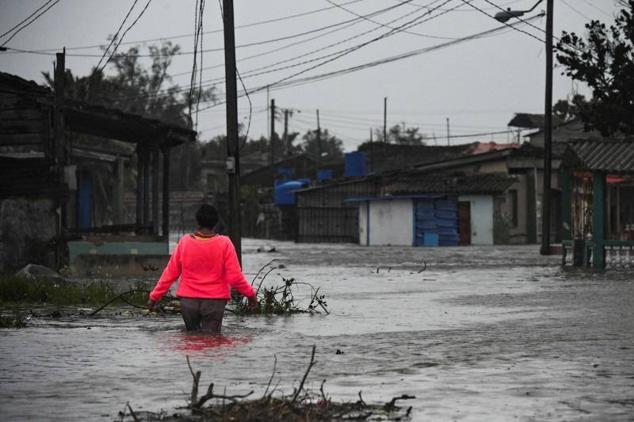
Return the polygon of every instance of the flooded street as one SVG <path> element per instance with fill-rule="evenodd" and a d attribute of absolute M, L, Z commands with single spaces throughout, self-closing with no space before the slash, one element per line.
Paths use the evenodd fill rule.
<path fill-rule="evenodd" d="M 539 257 L 537 246 L 448 248 L 362 247 L 351 245 L 314 245 L 246 240 L 243 246 L 244 270 L 252 276 L 263 264 L 276 257 L 285 267 L 270 274 L 266 281 L 277 284 L 282 276 L 312 283 L 325 294 L 331 315 L 241 318 L 227 314 L 221 338 L 184 335 L 180 317 L 122 317 L 34 319 L 26 330 L 0 330 L 0 412 L 5 420 L 114 420 L 127 401 L 136 409 L 170 411 L 185 404 L 192 384 L 185 358 L 189 354 L 193 367 L 202 370 L 201 384 L 215 383 L 217 391 L 264 393 L 276 355 L 278 390 L 289 394 L 299 382 L 309 361 L 311 345 L 317 345 L 316 361 L 307 386 L 318 391 L 321 380 L 326 379 L 325 391 L 335 399 L 356 400 L 360 390 L 366 402 L 384 402 L 400 394 L 414 394 L 412 420 L 550 420 L 555 421 L 588 420 L 626 421 L 634 419 L 634 283 L 631 271 L 598 275 L 561 271 L 558 257 Z M 257 247 L 268 248 L 274 244 L 276 253 L 257 253 Z M 297 287 L 298 298 L 310 291 Z"/>

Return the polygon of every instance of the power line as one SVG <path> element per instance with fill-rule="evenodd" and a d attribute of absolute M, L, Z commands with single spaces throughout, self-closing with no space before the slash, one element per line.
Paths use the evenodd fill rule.
<path fill-rule="evenodd" d="M 420 49 L 418 49 L 385 58 L 338 70 L 301 78 L 263 85 L 249 92 L 252 93 L 264 90 L 268 87 L 275 89 L 281 89 L 323 80 L 363 70 L 373 67 L 401 60 L 445 48 L 488 35 L 500 31 L 505 30 L 507 25 L 503 25 L 489 30 L 467 36 L 455 41 L 451 41 Z M 219 101 L 218 103 L 205 107 L 200 111 L 212 109 L 217 106 L 224 103 Z M 510 25 L 516 26 L 522 23 L 518 22 Z M 536 19 L 540 16 L 535 16 L 528 19 Z M 473 110 L 468 112 L 473 114 Z"/>
<path fill-rule="evenodd" d="M 139 0 L 134 0 L 132 4 L 121 23 L 119 27 L 111 39 L 110 42 L 104 51 L 102 56 L 99 61 L 96 67 L 98 69 L 100 69 L 102 61 L 105 58 L 114 42 L 117 40 L 120 33 L 127 20 L 135 7 L 138 1 Z"/>
<path fill-rule="evenodd" d="M 336 8 L 333 6 L 325 7 L 295 14 L 251 23 L 238 26 L 235 28 L 247 28 L 272 23 L 310 15 Z M 150 42 L 163 41 L 167 41 L 177 39 L 188 38 L 196 35 L 189 33 L 170 36 L 155 38 L 122 42 L 121 45 L 142 44 Z M 103 46 L 102 44 L 93 44 L 95 45 L 77 46 L 66 47 L 70 51 L 75 50 L 92 49 L 99 48 Z M 59 50 L 59 48 L 48 48 L 44 49 L 38 49 L 32 50 L 40 53 L 49 52 L 55 52 Z M 209 34 L 222 33 L 224 29 L 217 29 L 215 30 L 205 31 L 204 34 Z M 356 3 L 365 0 L 352 0 L 342 4 L 344 5 Z"/>
<path fill-rule="evenodd" d="M 125 37 L 129 31 L 133 28 L 147 10 L 152 0 L 148 0 L 144 7 L 139 14 L 135 19 L 128 27 L 121 36 L 118 43 L 117 43 L 112 52 L 112 53 L 101 69 L 102 72 L 106 65 L 111 61 L 119 46 L 121 42 Z"/>
<path fill-rule="evenodd" d="M 533 34 L 515 27 L 510 24 L 502 22 L 507 26 L 512 28 L 519 32 L 523 33 L 537 40 L 542 43 L 546 42 Z M 464 3 L 467 4 L 476 10 L 486 15 L 495 20 L 495 17 L 479 7 L 472 4 L 466 0 L 460 0 Z M 505 10 L 487 0 L 484 0 L 488 3 L 494 5 L 502 10 Z M 521 22 L 526 23 L 526 20 L 518 18 Z M 544 32 L 544 30 L 540 28 L 540 31 Z"/>
<path fill-rule="evenodd" d="M 591 20 L 593 20 L 564 0 L 561 0 L 561 2 L 574 12 L 578 14 L 580 16 L 584 18 L 589 21 Z"/>
<path fill-rule="evenodd" d="M 343 5 L 338 4 L 331 0 L 325 0 L 329 3 L 357 17 L 375 24 L 385 28 L 394 29 L 388 25 L 383 23 L 359 14 L 347 8 Z M 405 30 L 403 33 L 414 35 L 426 38 L 445 39 L 457 39 L 454 37 L 447 37 L 437 36 L 419 33 Z M 399 5 L 409 3 L 409 0 L 404 2 L 399 2 Z M 421 6 L 420 8 L 426 8 L 425 6 Z"/>
<path fill-rule="evenodd" d="M 35 10 L 29 15 L 21 21 L 16 24 L 4 33 L 0 34 L 0 38 L 4 37 L 5 36 L 17 28 L 28 20 L 53 1 L 54 0 L 47 0 L 43 5 L 39 7 Z"/>
<path fill-rule="evenodd" d="M 60 0 L 55 0 L 55 1 L 38 14 L 34 16 L 31 20 L 22 25 L 23 21 L 17 25 L 21 25 L 6 41 L 5 40 L 1 46 L 3 47 L 15 37 L 20 32 L 25 29 L 36 21 L 49 10 L 53 7 L 58 4 Z M 50 0 L 44 5 L 38 9 L 30 15 L 27 19 L 28 19 L 44 7 L 50 3 Z M 9 33 L 15 29 L 15 26 L 3 34 L 1 37 Z"/>
<path fill-rule="evenodd" d="M 281 51 L 287 48 L 308 42 L 313 40 L 318 39 L 350 27 L 355 25 L 363 20 L 362 18 L 356 18 L 347 20 L 334 25 L 329 25 L 321 29 L 326 29 L 335 26 L 339 26 L 333 30 L 304 40 L 298 41 L 270 50 L 243 58 L 237 61 L 241 62 L 266 55 Z M 379 28 L 375 28 L 357 36 L 349 38 L 341 42 L 330 45 L 321 49 L 314 50 L 308 53 L 285 60 L 280 61 L 268 66 L 257 69 L 262 69 L 286 62 L 309 55 L 317 51 L 320 51 L 328 47 L 339 44 L 377 30 Z M 364 15 L 364 17 L 369 17 L 378 15 L 394 9 L 394 6 L 390 6 L 382 9 L 377 10 L 368 14 Z M 391 23 L 410 15 L 409 12 L 389 22 Z M 221 67 L 224 65 L 220 64 L 205 68 L 205 70 Z M 187 74 L 187 72 L 178 73 L 171 75 L 174 77 Z M 421 6 L 417 9 L 428 8 L 425 6 Z M 346 23 L 344 27 L 339 27 L 342 23 Z M 409 4 L 409 2 L 401 2 L 401 4 Z"/>
<path fill-rule="evenodd" d="M 298 59 L 327 49 L 344 43 L 376 31 L 381 28 L 373 28 L 369 30 L 345 39 L 291 58 L 258 68 L 250 70 L 244 77 L 246 78 L 293 68 L 331 57 L 335 56 L 332 60 L 336 59 L 340 56 L 350 53 L 364 46 L 367 42 L 363 43 L 315 58 L 290 65 L 267 70 L 268 71 L 259 71 L 262 69 L 266 69 L 276 65 Z M 438 17 L 451 11 L 452 8 L 434 16 L 433 15 L 419 22 L 414 22 L 429 14 L 433 13 L 433 9 L 424 13 L 413 20 L 401 25 L 404 27 L 411 27 L 416 26 Z M 396 28 L 380 36 L 375 40 L 391 36 L 399 32 L 399 28 Z M 217 78 L 206 80 L 204 86 L 208 86 L 212 85 L 216 82 L 221 82 L 225 78 Z M 392 23 L 414 14 L 416 12 L 410 12 L 389 22 Z M 155 93 L 147 97 L 156 97 L 166 94 Z M 436 3 L 441 0 L 433 0 L 429 5 Z M 446 4 L 454 0 L 447 0 L 442 4 Z M 415 24 L 411 25 L 413 21 Z"/>

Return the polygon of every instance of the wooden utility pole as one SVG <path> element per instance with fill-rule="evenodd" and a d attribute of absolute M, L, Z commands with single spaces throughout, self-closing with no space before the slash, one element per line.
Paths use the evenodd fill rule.
<path fill-rule="evenodd" d="M 229 236 L 235 248 L 239 260 L 241 261 L 241 226 L 240 203 L 240 176 L 239 153 L 238 120 L 238 103 L 236 73 L 235 40 L 234 27 L 234 17 L 233 0 L 223 0 L 224 51 L 225 55 L 226 111 L 227 139 L 227 161 L 229 210 L 228 214 Z"/>
<path fill-rule="evenodd" d="M 285 152 L 286 155 L 290 155 L 290 146 L 288 143 L 288 125 L 289 111 L 288 109 L 284 109 L 284 132 L 283 137 L 284 147 L 286 151 Z"/>
<path fill-rule="evenodd" d="M 54 135 L 52 148 L 49 151 L 55 165 L 55 173 L 61 184 L 62 192 L 67 185 L 65 178 L 65 166 L 67 162 L 67 155 L 65 137 L 65 123 L 64 118 L 65 96 L 65 47 L 63 53 L 56 53 L 56 63 L 54 69 L 54 86 L 55 90 L 54 117 L 53 123 L 54 127 Z M 65 241 L 68 223 L 66 206 L 67 202 L 67 195 L 61 192 L 56 199 L 56 205 L 59 209 L 59 215 L 57 235 L 57 239 L 55 247 L 55 265 L 59 268 L 66 264 Z"/>
<path fill-rule="evenodd" d="M 450 121 L 449 117 L 446 118 L 447 136 L 447 145 L 450 146 Z"/>
<path fill-rule="evenodd" d="M 269 163 L 272 167 L 275 161 L 274 155 L 275 157 L 274 141 L 275 143 L 275 114 L 276 116 L 275 100 L 271 99 L 270 107 L 271 111 L 270 121 L 271 133 L 270 131 L 269 154 Z"/>
<path fill-rule="evenodd" d="M 317 144 L 317 162 L 318 166 L 320 165 L 322 156 L 321 134 L 320 121 L 319 113 L 319 109 L 316 110 L 317 126 L 316 138 Z"/>
<path fill-rule="evenodd" d="M 387 137 L 387 97 L 384 97 L 384 112 L 383 131 L 383 142 L 387 143 L 388 142 Z"/>
<path fill-rule="evenodd" d="M 542 207 L 542 233 L 540 253 L 545 256 L 550 254 L 551 190 L 551 166 L 552 136 L 552 101 L 553 79 L 553 22 L 554 0 L 547 0 L 546 23 L 546 69 L 544 127 L 544 159 L 543 182 Z M 597 252 L 595 248 L 595 253 L 603 253 L 602 249 Z"/>

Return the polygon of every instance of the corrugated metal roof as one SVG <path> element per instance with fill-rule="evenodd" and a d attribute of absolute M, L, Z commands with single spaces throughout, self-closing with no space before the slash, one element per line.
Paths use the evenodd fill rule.
<path fill-rule="evenodd" d="M 571 147 L 582 163 L 588 170 L 605 171 L 619 173 L 634 173 L 634 141 L 602 141 L 584 140 L 572 143 Z"/>

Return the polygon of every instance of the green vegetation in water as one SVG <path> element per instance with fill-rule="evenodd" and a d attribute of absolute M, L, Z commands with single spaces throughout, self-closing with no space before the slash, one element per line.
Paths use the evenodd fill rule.
<path fill-rule="evenodd" d="M 58 305 L 58 306 L 73 305 L 101 305 L 121 293 L 114 285 L 104 282 L 82 283 L 66 282 L 62 283 L 48 280 L 33 280 L 12 276 L 0 276 L 0 304 L 21 303 Z M 121 301 L 136 306 L 143 306 L 147 300 L 147 293 L 141 289 L 126 295 Z"/>
<path fill-rule="evenodd" d="M 0 315 L 0 328 L 16 328 L 14 329 L 25 328 L 27 325 L 27 318 L 18 310 L 14 310 L 11 315 Z"/>
<path fill-rule="evenodd" d="M 230 310 L 235 314 L 244 315 L 254 314 L 273 315 L 285 315 L 301 313 L 307 313 L 311 314 L 320 313 L 324 313 L 329 314 L 324 294 L 320 294 L 320 288 L 316 288 L 309 283 L 296 281 L 294 278 L 286 278 L 282 277 L 282 284 L 275 286 L 262 288 L 263 278 L 256 290 L 256 294 L 258 299 L 258 306 L 254 308 L 250 307 L 247 301 L 243 300 L 234 303 L 234 307 Z M 311 292 L 308 305 L 302 304 L 295 299 L 293 292 L 293 288 L 297 286 L 304 286 L 309 288 Z"/>

